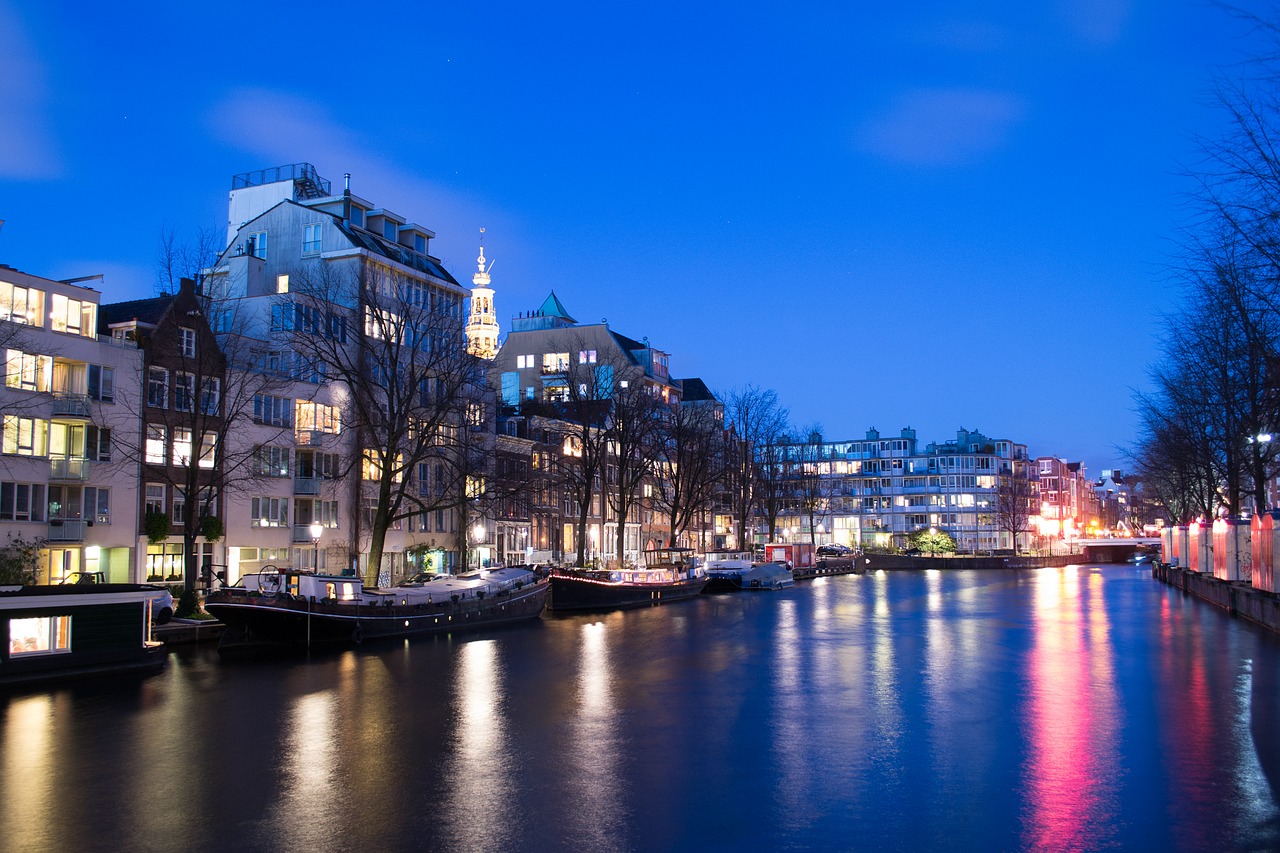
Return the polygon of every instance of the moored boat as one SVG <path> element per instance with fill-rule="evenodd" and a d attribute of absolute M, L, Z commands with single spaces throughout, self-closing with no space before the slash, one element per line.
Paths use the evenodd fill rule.
<path fill-rule="evenodd" d="M 709 581 L 706 592 L 723 592 L 747 590 L 778 590 L 795 585 L 793 576 L 786 566 L 778 563 L 756 563 L 749 552 L 713 552 L 706 555 L 705 565 Z"/>
<path fill-rule="evenodd" d="M 503 568 L 452 575 L 419 574 L 396 587 L 368 588 L 355 576 L 319 574 L 295 569 L 267 570 L 244 578 L 244 587 L 228 587 L 209 594 L 204 608 L 227 626 L 218 646 L 223 654 L 260 649 L 355 644 L 368 640 L 473 630 L 538 618 L 543 610 L 550 587 L 537 573 L 521 568 Z"/>
<path fill-rule="evenodd" d="M 655 606 L 696 597 L 704 590 L 709 579 L 691 549 L 668 548 L 645 552 L 646 565 L 642 567 L 611 570 L 563 569 L 555 571 L 550 577 L 551 591 L 548 610 L 555 612 L 582 611 L 598 611 Z"/>
<path fill-rule="evenodd" d="M 94 675 L 156 671 L 164 666 L 167 651 L 162 643 L 151 640 L 153 599 L 168 592 L 146 585 L 106 583 L 45 586 L 2 586 L 0 594 L 0 686 Z"/>

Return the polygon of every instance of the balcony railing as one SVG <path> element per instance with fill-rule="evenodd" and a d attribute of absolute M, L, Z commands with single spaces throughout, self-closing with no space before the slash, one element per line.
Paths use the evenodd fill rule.
<path fill-rule="evenodd" d="M 47 542 L 83 542 L 86 524 L 83 520 L 75 519 L 51 519 L 48 524 Z"/>
<path fill-rule="evenodd" d="M 52 415 L 57 416 L 66 416 L 87 418 L 91 416 L 89 396 L 64 392 L 54 392 L 52 406 Z"/>
<path fill-rule="evenodd" d="M 292 540 L 293 543 L 303 543 L 312 544 L 314 540 L 312 538 L 309 524 L 305 525 L 296 525 L 293 527 Z"/>
<path fill-rule="evenodd" d="M 320 478 L 312 477 L 294 477 L 294 495 L 320 495 Z"/>
<path fill-rule="evenodd" d="M 90 464 L 90 460 L 77 458 L 62 458 L 56 457 L 50 459 L 50 467 L 49 480 L 66 480 L 83 481 L 88 479 Z"/>

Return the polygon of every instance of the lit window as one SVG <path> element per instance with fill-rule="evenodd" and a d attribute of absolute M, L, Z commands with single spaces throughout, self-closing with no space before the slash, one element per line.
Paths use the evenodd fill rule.
<path fill-rule="evenodd" d="M 11 658 L 27 655 L 60 653 L 71 651 L 71 615 L 63 616 L 16 618 L 9 620 L 9 653 Z"/>
<path fill-rule="evenodd" d="M 52 360 L 51 356 L 29 354 L 18 350 L 10 349 L 6 353 L 5 368 L 5 384 L 9 387 L 32 391 L 51 392 Z"/>
<path fill-rule="evenodd" d="M 96 313 L 97 305 L 91 302 L 72 299 L 60 294 L 52 294 L 52 330 L 89 337 L 96 337 Z"/>
<path fill-rule="evenodd" d="M 48 422 L 14 415 L 5 415 L 3 422 L 3 453 L 39 457 L 47 456 L 48 434 Z"/>
<path fill-rule="evenodd" d="M 200 453 L 198 464 L 200 468 L 209 469 L 215 467 L 217 444 L 217 435 L 213 433 L 204 433 L 202 437 Z"/>
<path fill-rule="evenodd" d="M 175 466 L 187 466 L 190 462 L 192 450 L 192 431 L 188 428 L 175 427 L 173 431 L 173 439 L 172 462 Z M 149 426 L 149 430 L 153 428 Z"/>
<path fill-rule="evenodd" d="M 147 427 L 147 433 L 145 449 L 145 459 L 147 463 L 156 464 L 164 464 L 165 460 L 166 440 L 166 427 L 162 425 L 150 424 Z"/>
<path fill-rule="evenodd" d="M 6 282 L 0 281 L 0 319 L 19 324 L 43 327 L 44 290 L 19 286 Z"/>

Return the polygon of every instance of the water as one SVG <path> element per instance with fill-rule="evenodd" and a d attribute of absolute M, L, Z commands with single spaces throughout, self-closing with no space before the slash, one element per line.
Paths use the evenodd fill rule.
<path fill-rule="evenodd" d="M 177 651 L 161 675 L 0 696 L 0 846 L 6 850 L 379 851 L 412 850 L 1264 850 L 1280 848 L 1280 639 L 1155 582 L 1141 568 L 1070 568 L 1020 572 L 912 572 L 818 579 L 781 592 L 710 596 L 653 610 L 560 618 L 462 640 L 430 639 L 286 660 L 224 665 L 208 647 Z"/>

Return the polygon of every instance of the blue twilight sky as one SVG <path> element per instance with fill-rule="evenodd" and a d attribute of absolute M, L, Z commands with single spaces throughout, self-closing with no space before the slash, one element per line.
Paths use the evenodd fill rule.
<path fill-rule="evenodd" d="M 1195 133 L 1213 134 L 1224 119 L 1207 97 L 1211 75 L 1248 55 L 1248 27 L 1209 3 L 1190 0 L 1047 0 L 1043 2 L 555 3 L 132 3 L 0 2 L 0 262 L 53 279 L 105 272 L 105 302 L 151 295 L 159 231 L 226 227 L 226 196 L 234 173 L 307 160 L 337 187 L 349 171 L 355 193 L 438 232 L 432 250 L 468 286 L 483 225 L 500 320 L 537 306 L 552 288 L 580 322 L 599 322 L 670 351 L 672 371 L 725 391 L 751 382 L 777 390 L 797 426 L 820 422 L 831 440 L 915 427 L 922 440 L 947 440 L 960 426 L 1027 443 L 1033 452 L 1084 460 L 1092 474 L 1118 464 L 1135 428 L 1131 396 L 1156 354 L 1157 314 L 1178 301 L 1165 270 Z"/>

